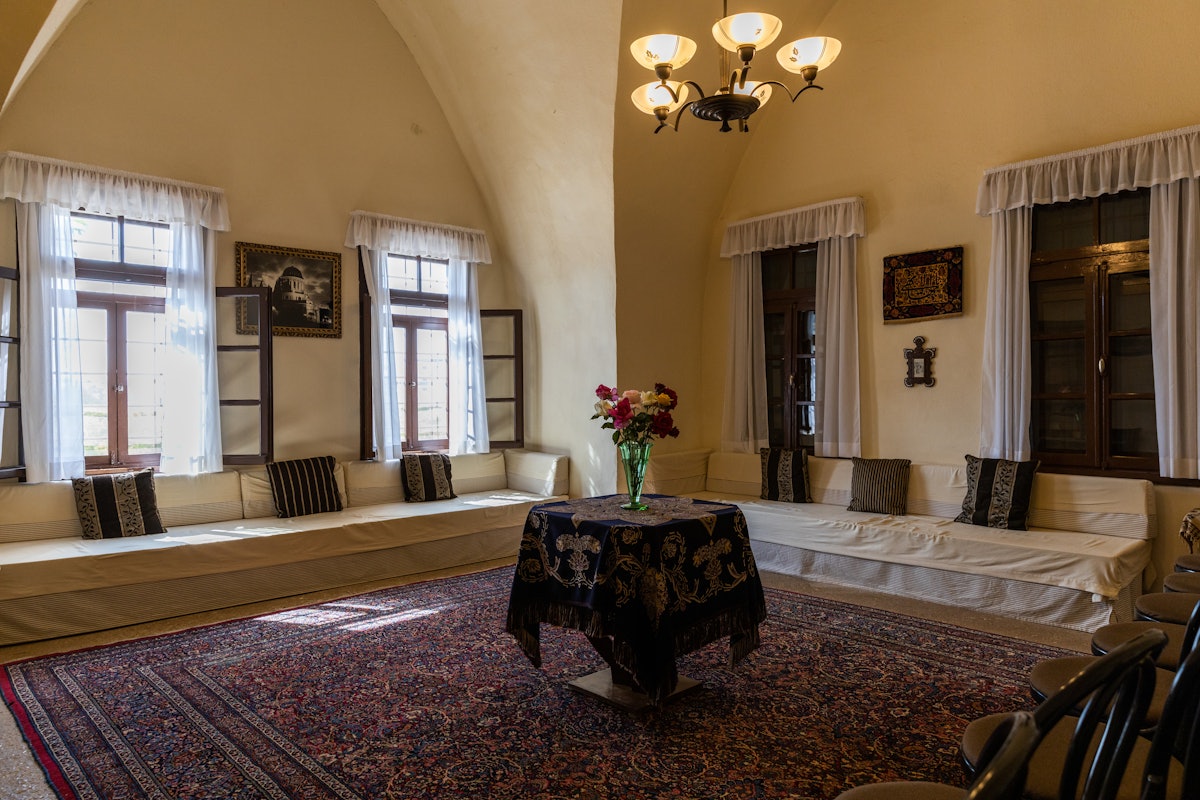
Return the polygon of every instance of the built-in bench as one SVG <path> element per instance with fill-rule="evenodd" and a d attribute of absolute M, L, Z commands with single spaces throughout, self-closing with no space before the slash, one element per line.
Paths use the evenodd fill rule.
<path fill-rule="evenodd" d="M 855 586 L 1086 631 L 1108 622 L 1130 620 L 1150 564 L 1152 541 L 1156 533 L 1153 484 L 1143 480 L 1041 473 L 1035 475 L 1026 531 L 999 529 L 955 522 L 967 491 L 966 466 L 912 464 L 909 478 L 907 514 L 902 516 L 849 511 L 852 460 L 809 457 L 812 504 L 761 500 L 762 464 L 758 454 L 693 452 L 654 455 L 647 478 L 647 491 L 734 502 L 744 510 L 757 563 L 762 569 Z"/>
<path fill-rule="evenodd" d="M 516 553 L 527 512 L 536 503 L 564 497 L 568 490 L 568 457 L 520 450 L 451 457 L 454 499 L 404 503 L 399 460 L 338 463 L 336 474 L 344 510 L 286 519 L 277 517 L 265 468 L 187 476 L 156 476 L 154 493 L 167 533 L 115 539 L 83 539 L 70 482 L 0 484 L 0 645 L 80 633 L 369 581 L 511 557 Z"/>

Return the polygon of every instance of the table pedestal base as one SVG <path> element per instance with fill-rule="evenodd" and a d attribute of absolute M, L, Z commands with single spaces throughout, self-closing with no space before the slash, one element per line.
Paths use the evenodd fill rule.
<path fill-rule="evenodd" d="M 568 683 L 569 688 L 579 693 L 592 696 L 623 710 L 630 711 L 640 711 L 654 705 L 649 697 L 632 685 L 614 682 L 612 670 L 607 668 L 588 674 Z M 695 690 L 701 686 L 700 682 L 680 675 L 676 687 L 667 697 L 666 702 Z"/>

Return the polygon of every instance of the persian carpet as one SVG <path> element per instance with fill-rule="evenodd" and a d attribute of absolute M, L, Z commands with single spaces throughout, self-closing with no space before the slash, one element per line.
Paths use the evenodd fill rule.
<path fill-rule="evenodd" d="M 64 798 L 301 798 L 305 800 L 379 798 L 830 798 L 857 784 L 890 779 L 925 779 L 965 785 L 956 755 L 964 725 L 981 714 L 1031 706 L 1026 679 L 1032 663 L 1062 650 L 770 588 L 761 646 L 735 668 L 728 667 L 728 645 L 720 641 L 680 659 L 680 672 L 703 681 L 703 688 L 656 711 L 629 714 L 568 690 L 567 681 L 604 666 L 581 634 L 543 628 L 544 670 L 534 669 L 504 630 L 511 567 L 378 591 L 352 598 L 126 643 L 8 664 L 0 675 L 0 689 L 55 790 Z"/>

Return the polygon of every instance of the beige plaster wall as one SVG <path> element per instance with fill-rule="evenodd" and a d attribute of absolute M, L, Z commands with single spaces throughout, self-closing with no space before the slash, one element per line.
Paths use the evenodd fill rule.
<path fill-rule="evenodd" d="M 338 339 L 275 337 L 276 458 L 330 453 L 341 459 L 358 457 L 359 418 L 358 287 L 356 254 L 343 246 L 349 211 L 357 209 L 489 230 L 491 225 L 483 196 L 438 103 L 405 44 L 372 0 L 209 0 L 187 3 L 152 0 L 108 0 L 87 4 L 69 24 L 0 117 L 0 150 L 15 150 L 222 187 L 227 194 L 233 230 L 219 235 L 218 284 L 233 284 L 235 240 L 338 252 L 342 257 L 342 337 Z M 502 249 L 496 263 L 479 268 L 484 307 L 521 305 L 509 290 Z"/>
<path fill-rule="evenodd" d="M 806 93 L 793 108 L 768 108 L 728 194 L 722 223 L 853 194 L 865 198 L 868 234 L 860 244 L 858 271 L 864 456 L 907 457 L 927 462 L 960 463 L 963 454 L 979 451 L 981 370 L 991 224 L 973 213 L 982 171 L 991 167 L 1200 122 L 1200 84 L 1189 78 L 1200 66 L 1192 34 L 1200 25 L 1200 4 L 1179 0 L 1140 4 L 1070 0 L 1053 3 L 1021 0 L 975 3 L 946 0 L 901 3 L 839 0 L 821 24 L 821 33 L 843 39 L 841 59 L 817 80 L 827 91 Z M 882 263 L 884 256 L 951 245 L 965 246 L 965 312 L 960 318 L 882 325 Z M 1178 548 L 1179 511 L 1200 504 L 1200 492 L 1192 488 L 1159 490 L 1160 533 L 1155 560 L 1168 568 Z M 715 349 L 726 321 L 722 296 L 728 285 L 728 265 L 710 252 L 705 339 Z M 902 350 L 919 334 L 936 350 L 934 387 L 905 388 Z M 719 377 L 711 372 L 703 378 L 710 391 L 719 391 Z M 707 431 L 719 430 L 719 418 L 708 419 Z"/>
<path fill-rule="evenodd" d="M 621 3 L 564 3 L 559 0 L 510 0 L 504 3 L 482 3 L 477 0 L 380 0 L 380 5 L 409 44 L 443 106 L 491 209 L 501 250 L 512 265 L 511 282 L 526 311 L 527 440 L 539 448 L 571 454 L 571 494 L 608 494 L 616 487 L 613 448 L 598 423 L 589 422 L 596 384 L 612 380 L 617 371 L 617 329 L 614 312 L 616 285 L 614 270 L 613 113 Z"/>

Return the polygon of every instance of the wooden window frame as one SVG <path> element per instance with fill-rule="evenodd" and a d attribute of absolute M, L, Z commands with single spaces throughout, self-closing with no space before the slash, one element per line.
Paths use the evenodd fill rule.
<path fill-rule="evenodd" d="M 16 400 L 7 400 L 0 396 L 0 410 L 13 411 L 17 414 L 16 433 L 17 463 L 9 465 L 0 464 L 0 479 L 15 478 L 24 482 L 26 475 L 26 469 L 24 456 L 20 395 L 20 336 L 0 336 L 0 342 L 12 348 L 11 355 L 16 361 L 13 373 L 16 377 Z M 16 268 L 0 266 L 0 280 L 9 280 L 18 285 L 18 290 L 13 295 L 13 302 L 19 307 L 15 309 L 17 320 L 21 312 L 19 305 L 19 274 Z"/>
<path fill-rule="evenodd" d="M 218 362 L 223 354 L 243 352 L 257 353 L 259 360 L 259 389 L 257 398 L 236 398 L 220 397 L 219 404 L 222 408 L 243 407 L 257 407 L 259 411 L 259 449 L 257 453 L 237 454 L 223 451 L 223 464 L 227 466 L 259 465 L 273 461 L 274 430 L 273 425 L 273 341 L 271 307 L 271 290 L 265 287 L 216 287 L 215 291 L 218 298 L 237 298 L 239 302 L 255 303 L 258 308 L 257 344 L 216 345 Z"/>

